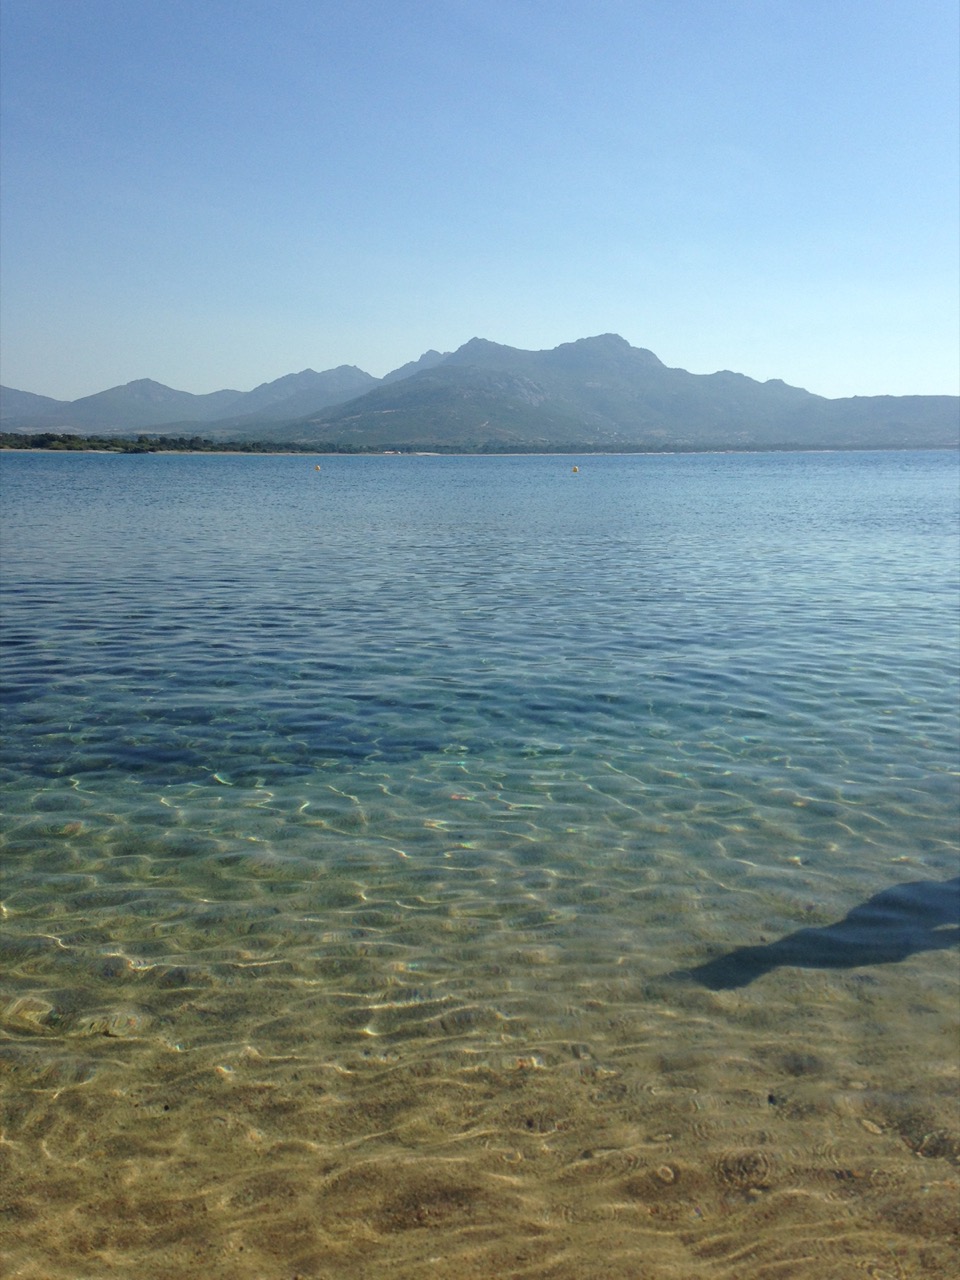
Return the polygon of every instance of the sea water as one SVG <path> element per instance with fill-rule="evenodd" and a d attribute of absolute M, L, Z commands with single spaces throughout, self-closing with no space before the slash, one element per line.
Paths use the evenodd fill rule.
<path fill-rule="evenodd" d="M 3 785 L 3 1207 L 10 1274 L 32 1280 L 111 1276 L 278 1280 L 353 1277 L 937 1277 L 954 1275 L 960 1171 L 958 1088 L 958 457 L 953 452 L 582 457 L 306 457 L 2 454 Z"/>

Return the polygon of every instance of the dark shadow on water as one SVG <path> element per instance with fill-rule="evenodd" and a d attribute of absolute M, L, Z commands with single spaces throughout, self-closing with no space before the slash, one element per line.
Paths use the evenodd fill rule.
<path fill-rule="evenodd" d="M 918 881 L 889 887 L 851 910 L 844 919 L 824 927 L 801 929 L 767 945 L 741 947 L 693 969 L 675 973 L 674 977 L 691 979 L 713 990 L 728 990 L 746 986 L 759 977 L 781 966 L 834 969 L 900 962 L 918 952 L 944 949 L 960 943 L 960 877 L 947 881 Z"/>

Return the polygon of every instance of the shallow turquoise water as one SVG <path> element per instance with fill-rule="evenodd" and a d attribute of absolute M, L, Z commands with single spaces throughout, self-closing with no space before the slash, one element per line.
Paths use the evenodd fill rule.
<path fill-rule="evenodd" d="M 692 1090 L 706 1108 L 726 1108 L 713 1167 L 756 1138 L 740 1062 L 758 1099 L 780 1096 L 771 1054 L 816 1052 L 829 1106 L 888 1133 L 898 1126 L 848 1102 L 851 1090 L 887 1100 L 899 1089 L 908 1045 L 923 1045 L 925 1133 L 896 1139 L 911 1156 L 936 1132 L 938 1162 L 960 1150 L 949 1105 L 958 978 L 949 882 L 958 874 L 958 455 L 895 453 L 555 458 L 328 458 L 278 457 L 1 455 L 2 522 L 5 1053 L 15 1086 L 45 1096 L 69 1086 L 129 1093 L 196 1060 L 236 1078 L 257 1051 L 262 1078 L 277 1089 L 297 1071 L 444 1062 L 444 1080 L 480 1061 L 496 1072 L 531 1065 L 564 1088 L 568 1060 L 639 1074 L 601 1102 L 630 1110 L 640 1089 Z M 872 898 L 904 884 L 919 887 L 842 933 L 829 961 L 823 931 Z M 779 946 L 755 973 L 730 967 L 711 989 L 707 966 L 739 948 Z M 676 1138 L 676 1160 L 692 1159 L 691 1134 Z"/>

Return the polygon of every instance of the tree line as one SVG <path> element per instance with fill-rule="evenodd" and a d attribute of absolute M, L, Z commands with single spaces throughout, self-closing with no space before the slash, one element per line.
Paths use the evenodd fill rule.
<path fill-rule="evenodd" d="M 151 436 L 143 434 L 133 437 L 108 436 L 53 432 L 0 432 L 0 448 L 63 451 L 89 451 L 123 453 L 187 452 L 220 453 L 361 453 L 382 451 L 361 446 L 350 447 L 322 441 L 310 446 L 296 442 L 212 440 L 197 436 Z"/>
<path fill-rule="evenodd" d="M 319 441 L 313 443 L 239 440 L 212 440 L 198 436 L 153 436 L 144 434 L 128 437 L 52 432 L 0 432 L 0 449 L 63 451 L 90 451 L 129 454 L 169 452 L 194 453 L 383 455 L 388 454 L 434 454 L 449 455 L 472 454 L 576 454 L 631 453 L 636 454 L 758 451 L 758 445 L 739 442 L 727 445 L 708 445 L 686 441 L 663 445 L 623 442 L 600 445 L 593 443 L 530 441 L 484 441 L 451 444 L 437 443 L 385 445 Z M 803 452 L 817 449 L 802 442 L 764 445 L 762 452 Z M 882 447 L 862 444 L 844 446 L 853 451 Z"/>

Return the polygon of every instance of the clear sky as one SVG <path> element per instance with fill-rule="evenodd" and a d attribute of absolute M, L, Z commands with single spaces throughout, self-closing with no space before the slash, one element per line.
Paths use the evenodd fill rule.
<path fill-rule="evenodd" d="M 728 368 L 762 379 L 777 377 L 825 396 L 958 392 L 958 14 L 955 0 L 2 0 L 2 382 L 66 400 L 145 376 L 191 392 L 249 388 L 292 371 L 353 363 L 378 376 L 432 348 L 451 350 L 475 335 L 534 350 L 608 331 L 696 373 Z"/>

